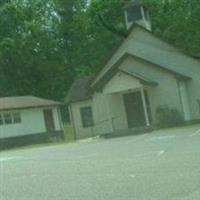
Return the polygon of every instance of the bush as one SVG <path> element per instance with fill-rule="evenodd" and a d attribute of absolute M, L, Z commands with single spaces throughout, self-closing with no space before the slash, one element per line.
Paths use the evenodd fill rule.
<path fill-rule="evenodd" d="M 73 142 L 75 139 L 74 131 L 72 125 L 68 124 L 65 124 L 64 129 L 64 137 L 67 142 Z"/>
<path fill-rule="evenodd" d="M 178 110 L 174 108 L 170 108 L 167 106 L 159 106 L 156 110 L 156 116 L 158 124 L 157 125 L 159 128 L 172 127 L 178 126 L 183 124 L 184 121 L 183 116 Z"/>

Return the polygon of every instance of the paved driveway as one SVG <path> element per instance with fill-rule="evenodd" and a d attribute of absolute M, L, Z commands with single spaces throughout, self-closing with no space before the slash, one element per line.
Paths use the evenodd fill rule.
<path fill-rule="evenodd" d="M 66 145 L 53 146 L 35 149 L 30 149 L 0 153 L 0 200 L 135 200 L 200 200 L 200 125 L 192 127 L 158 131 L 150 134 L 105 140 L 99 140 Z"/>

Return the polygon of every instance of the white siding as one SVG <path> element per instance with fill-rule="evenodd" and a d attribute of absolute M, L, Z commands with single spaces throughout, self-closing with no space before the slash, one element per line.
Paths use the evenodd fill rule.
<path fill-rule="evenodd" d="M 19 112 L 21 116 L 21 123 L 15 124 L 6 124 L 0 125 L 0 138 L 6 138 L 20 136 L 30 135 L 42 133 L 45 133 L 46 131 L 45 123 L 43 113 L 43 108 L 36 108 L 36 109 L 16 110 L 12 111 L 0 112 L 1 113 L 6 113 Z M 56 131 L 61 130 L 62 130 L 62 126 L 60 125 L 63 123 L 59 123 L 59 120 L 56 107 L 53 110 L 54 115 L 54 119 L 55 123 Z"/>
<path fill-rule="evenodd" d="M 119 48 L 106 64 L 104 68 L 100 72 L 93 83 L 94 85 L 126 52 L 137 56 L 146 58 L 146 59 L 164 66 L 172 70 L 178 71 L 178 72 L 186 75 L 192 78 L 192 81 L 187 83 L 188 96 L 190 105 L 191 113 L 191 119 L 200 119 L 200 114 L 198 106 L 197 100 L 200 100 L 200 89 L 199 91 L 200 81 L 199 75 L 200 73 L 200 62 L 196 59 L 191 58 L 193 57 L 188 56 L 172 46 L 154 36 L 150 33 L 139 28 L 135 28 L 125 40 Z M 169 97 L 174 97 L 172 96 L 170 92 Z M 173 85 L 170 82 L 169 80 L 169 85 Z M 171 62 L 171 65 L 167 64 Z"/>
<path fill-rule="evenodd" d="M 153 62 L 154 60 L 162 65 L 161 61 L 166 59 L 166 56 L 171 57 L 176 65 L 177 66 L 179 65 L 177 61 L 177 60 L 180 62 L 184 63 L 183 60 L 189 65 L 186 67 L 179 66 L 181 67 L 174 69 L 172 68 L 174 67 L 169 65 L 165 66 L 172 69 L 172 70 L 178 70 L 181 74 L 181 72 L 185 72 L 194 75 L 197 70 L 199 71 L 199 67 L 200 63 L 197 61 L 182 53 L 172 46 L 154 36 L 154 35 L 148 32 L 147 32 L 140 28 L 134 28 L 132 32 L 130 34 L 124 41 L 121 45 L 102 69 L 98 75 L 93 83 L 93 84 L 97 82 L 118 60 L 126 53 L 128 53 L 132 54 L 136 56 L 147 58 Z M 188 71 L 192 68 L 189 67 L 192 67 L 194 71 Z"/>
<path fill-rule="evenodd" d="M 127 75 L 122 72 L 118 72 L 106 85 L 103 90 L 103 93 L 109 94 L 110 93 L 115 93 L 120 92 L 127 91 L 131 89 L 137 89 L 142 87 L 142 86 L 139 80 L 129 75 Z"/>
<path fill-rule="evenodd" d="M 135 28 L 124 41 L 97 76 L 93 82 L 92 86 L 96 84 L 98 81 L 125 53 L 129 53 L 139 57 L 141 57 L 158 64 L 162 66 L 186 75 L 192 78 L 192 80 L 185 82 L 185 92 L 187 92 L 189 105 L 187 109 L 191 111 L 191 119 L 195 119 L 200 118 L 200 113 L 197 100 L 200 100 L 200 80 L 199 76 L 200 72 L 200 62 L 186 55 L 172 46 L 166 43 L 140 28 Z M 131 77 L 121 76 L 117 73 L 106 85 L 103 90 L 103 93 L 95 93 L 92 100 L 88 103 L 93 107 L 95 126 L 92 130 L 96 134 L 108 133 L 118 129 L 127 129 L 127 123 L 125 110 L 123 100 L 122 91 L 136 88 L 140 86 L 139 81 Z M 154 124 L 156 119 L 156 108 L 160 105 L 166 105 L 175 108 L 181 112 L 183 112 L 178 84 L 177 85 L 177 80 L 173 74 L 140 59 L 129 57 L 120 64 L 119 68 L 137 73 L 158 83 L 158 86 L 154 87 L 147 87 L 150 102 L 150 106 Z M 81 132 L 82 136 L 86 133 L 91 135 L 91 130 L 81 130 L 79 122 L 76 131 Z M 83 104 L 87 104 L 87 102 L 78 103 L 75 104 L 78 109 Z M 74 108 L 73 112 L 75 119 L 78 115 L 78 111 Z"/>
<path fill-rule="evenodd" d="M 117 130 L 123 130 L 128 129 L 127 117 L 126 114 L 124 102 L 123 98 L 123 94 L 117 93 L 118 94 L 113 94 L 112 97 L 111 109 L 112 113 L 114 129 L 114 131 Z"/>
<path fill-rule="evenodd" d="M 93 127 L 85 128 L 84 128 L 82 124 L 82 120 L 80 110 L 83 107 L 92 106 L 92 100 L 85 100 L 87 101 L 83 101 L 71 104 L 71 110 L 72 112 L 71 121 L 73 120 L 76 137 L 79 138 L 89 137 L 93 135 Z"/>
<path fill-rule="evenodd" d="M 101 134 L 109 133 L 114 131 L 115 130 L 120 130 L 127 129 L 128 127 L 127 123 L 125 110 L 124 108 L 123 99 L 121 94 L 111 94 L 95 93 L 93 97 L 93 100 L 87 100 L 71 104 L 71 112 L 72 110 L 71 119 L 73 120 L 76 137 L 79 138 L 89 137 Z M 88 106 L 92 106 L 94 121 L 94 127 L 84 128 L 82 124 L 82 122 L 80 110 L 82 107 L 86 107 Z"/>
<path fill-rule="evenodd" d="M 177 81 L 173 74 L 170 73 L 143 61 L 130 57 L 125 60 L 124 61 L 119 67 L 121 69 L 129 70 L 139 74 L 145 77 L 146 75 L 151 80 L 157 82 L 158 86 L 151 88 L 148 89 L 149 98 L 150 100 L 150 104 L 154 122 L 155 122 L 155 114 L 156 108 L 160 105 L 167 105 L 171 107 L 175 108 L 181 112 L 182 112 L 182 110 L 179 93 L 177 82 Z"/>
<path fill-rule="evenodd" d="M 121 75 L 118 72 L 105 86 L 103 89 L 103 93 L 98 93 L 94 94 L 93 100 L 93 104 L 95 116 L 95 120 L 97 124 L 102 121 L 106 121 L 98 125 L 96 129 L 99 134 L 109 132 L 116 130 L 122 130 L 128 128 L 127 122 L 127 118 L 124 105 L 123 98 L 123 93 L 136 89 L 143 87 L 141 83 L 135 78 L 128 75 Z M 151 80 L 157 82 L 159 86 L 151 87 L 147 87 L 150 102 L 150 106 L 153 119 L 153 123 L 156 123 L 156 110 L 158 106 L 168 105 L 169 107 L 173 107 L 182 112 L 182 110 L 176 77 L 172 74 L 148 63 L 140 60 L 129 57 L 118 67 L 125 70 L 131 71 L 142 76 L 147 77 Z M 111 93 L 115 91 L 117 93 Z"/>
<path fill-rule="evenodd" d="M 97 134 L 108 133 L 112 132 L 113 130 L 112 124 L 111 122 L 112 114 L 110 106 L 112 102 L 111 95 L 107 94 L 99 93 L 95 93 L 93 97 L 93 106 L 95 122 L 95 131 Z"/>
<path fill-rule="evenodd" d="M 108 133 L 115 131 L 128 129 L 127 118 L 123 98 L 123 94 L 129 92 L 138 90 L 143 87 L 139 80 L 135 78 L 120 72 L 115 75 L 104 87 L 102 93 L 95 93 L 92 100 L 88 101 L 78 102 L 72 105 L 72 109 L 75 121 L 76 132 L 79 136 L 84 137 Z M 129 57 L 118 67 L 123 70 L 127 70 L 145 77 L 146 75 L 150 80 L 158 82 L 158 86 L 152 87 L 146 87 L 148 91 L 150 103 L 151 110 L 154 124 L 156 121 L 156 108 L 160 105 L 167 105 L 176 109 L 182 112 L 178 87 L 176 79 L 173 74 L 156 67 L 146 62 L 136 59 Z M 95 127 L 91 129 L 86 129 L 82 128 L 82 125 L 80 113 L 80 108 L 83 106 L 87 106 L 91 105 L 93 109 L 93 114 L 95 123 Z"/>
<path fill-rule="evenodd" d="M 55 127 L 55 130 L 58 131 L 63 129 L 63 125 L 60 112 L 59 108 L 53 108 L 53 115 Z"/>
<path fill-rule="evenodd" d="M 117 93 L 115 94 L 111 94 L 95 93 L 93 97 L 93 100 L 88 100 L 75 103 L 71 104 L 71 109 L 72 113 L 71 118 L 74 122 L 76 137 L 79 139 L 80 138 L 89 137 L 97 135 L 104 134 L 112 132 L 116 130 L 123 130 L 128 128 L 123 100 L 123 98 L 122 94 Z M 94 127 L 87 128 L 83 128 L 82 123 L 81 115 L 80 113 L 80 109 L 86 106 L 92 106 L 93 111 L 94 123 Z"/>

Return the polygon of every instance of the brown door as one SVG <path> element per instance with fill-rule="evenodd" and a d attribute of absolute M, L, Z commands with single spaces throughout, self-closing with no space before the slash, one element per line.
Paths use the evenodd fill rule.
<path fill-rule="evenodd" d="M 143 126 L 145 126 L 145 117 L 142 100 L 140 92 L 135 92 L 133 93 L 125 94 L 124 97 L 124 103 L 127 116 L 128 126 L 130 128 L 138 127 Z"/>
<path fill-rule="evenodd" d="M 47 132 L 51 132 L 55 131 L 55 128 L 53 114 L 52 109 L 46 109 L 42 112 L 44 113 L 44 118 Z"/>

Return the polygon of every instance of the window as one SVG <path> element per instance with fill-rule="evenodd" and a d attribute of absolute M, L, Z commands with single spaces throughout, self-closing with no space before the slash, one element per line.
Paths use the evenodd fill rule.
<path fill-rule="evenodd" d="M 3 119 L 1 113 L 0 116 L 0 125 L 3 125 Z"/>
<path fill-rule="evenodd" d="M 93 116 L 92 109 L 89 105 L 88 107 L 84 107 L 80 109 L 82 121 L 82 124 L 84 128 L 91 127 L 94 125 Z"/>
<path fill-rule="evenodd" d="M 3 117 L 4 115 L 4 123 L 7 124 L 12 124 L 12 118 L 11 113 L 4 113 Z"/>
<path fill-rule="evenodd" d="M 14 112 L 12 113 L 4 113 L 0 114 L 0 125 L 7 124 L 14 124 L 21 123 L 21 116 L 19 112 Z"/>
<path fill-rule="evenodd" d="M 21 116 L 19 112 L 14 113 L 12 114 L 13 118 L 13 123 L 21 123 Z"/>
<path fill-rule="evenodd" d="M 137 7 L 131 7 L 127 9 L 127 12 L 128 22 L 131 22 L 136 21 L 142 19 L 142 16 L 140 7 L 139 6 Z"/>

